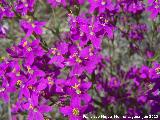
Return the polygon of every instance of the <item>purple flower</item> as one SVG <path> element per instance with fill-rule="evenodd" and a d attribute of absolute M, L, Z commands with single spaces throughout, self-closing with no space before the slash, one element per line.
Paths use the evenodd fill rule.
<path fill-rule="evenodd" d="M 91 74 L 94 69 L 96 68 L 96 64 L 98 64 L 99 63 L 101 58 L 100 56 L 96 54 L 96 52 L 94 53 L 93 49 L 89 47 L 87 47 L 79 51 L 77 51 L 73 45 L 72 47 L 70 47 L 71 56 L 70 54 L 68 61 L 66 61 L 67 65 L 72 67 L 72 69 L 70 73 L 70 76 L 78 75 L 82 74 L 82 72 L 86 71 Z M 78 53 L 79 52 L 79 55 Z"/>
<path fill-rule="evenodd" d="M 36 66 L 31 66 L 33 67 L 26 65 L 26 72 L 29 77 L 29 78 L 34 79 L 36 79 L 38 77 L 44 77 L 45 75 L 45 73 Z"/>
<path fill-rule="evenodd" d="M 108 86 L 112 88 L 116 88 L 120 87 L 121 83 L 120 80 L 119 80 L 115 77 L 111 77 L 113 78 L 109 79 Z"/>
<path fill-rule="evenodd" d="M 112 39 L 114 34 L 113 33 L 113 32 L 115 28 L 111 23 L 112 19 L 110 16 L 111 15 L 109 15 L 102 13 L 98 16 L 97 20 L 98 18 L 97 23 L 99 27 L 100 29 L 101 27 L 102 32 L 104 35 L 107 34 L 108 38 Z"/>
<path fill-rule="evenodd" d="M 147 28 L 145 24 L 131 24 L 130 27 L 129 38 L 130 38 L 136 41 L 139 41 L 144 39 L 144 34 L 147 30 Z"/>
<path fill-rule="evenodd" d="M 150 5 L 147 10 L 150 12 L 151 12 L 150 18 L 153 19 L 155 19 L 156 18 L 160 11 L 160 1 L 158 0 L 149 0 L 148 3 Z"/>
<path fill-rule="evenodd" d="M 2 80 L 3 82 L 1 86 L 0 87 L 0 98 L 1 98 L 7 103 L 10 98 L 10 95 L 9 97 L 10 93 L 17 91 L 16 90 L 14 86 L 10 86 L 8 81 L 7 78 L 3 77 Z"/>
<path fill-rule="evenodd" d="M 16 11 L 17 12 L 24 16 L 25 15 L 29 12 L 33 12 L 34 9 L 33 8 L 36 1 L 37 0 L 17 0 L 14 4 Z"/>
<path fill-rule="evenodd" d="M 53 56 L 49 62 L 49 64 L 52 64 L 53 63 L 57 66 L 63 68 L 64 66 L 64 60 L 65 60 L 62 54 L 59 52 L 58 51 L 56 48 L 54 48 L 50 51 L 52 51 Z"/>
<path fill-rule="evenodd" d="M 45 26 L 46 22 L 41 22 L 37 21 L 31 22 L 25 20 L 21 20 L 20 25 L 21 23 L 21 26 L 25 32 L 26 33 L 25 38 L 28 38 L 29 37 L 34 33 L 38 35 L 41 35 L 42 33 L 42 27 Z"/>
<path fill-rule="evenodd" d="M 3 0 L 2 5 L 1 7 L 0 5 L 0 20 L 1 20 L 5 17 L 10 18 L 14 17 L 14 13 L 11 8 L 10 5 L 9 7 L 7 3 L 6 5 L 6 1 L 4 2 Z"/>
<path fill-rule="evenodd" d="M 114 6 L 111 0 L 97 0 L 99 1 L 95 0 L 89 0 L 90 6 L 90 10 L 89 10 L 92 14 L 97 7 L 100 13 L 105 11 L 106 9 L 110 11 L 114 10 Z"/>
<path fill-rule="evenodd" d="M 67 92 L 70 96 L 75 97 L 79 96 L 81 99 L 82 97 L 82 100 L 86 103 L 88 103 L 91 99 L 91 97 L 87 92 L 90 88 L 92 84 L 91 82 L 86 82 L 80 79 L 78 79 L 74 77 L 72 78 L 68 80 L 67 79 L 66 86 L 68 86 Z M 85 99 L 84 101 L 83 99 L 84 97 Z"/>
<path fill-rule="evenodd" d="M 66 0 L 47 0 L 49 4 L 51 4 L 52 7 L 58 7 L 56 6 L 63 4 L 61 5 L 66 6 Z"/>
<path fill-rule="evenodd" d="M 28 65 L 32 65 L 35 59 L 35 57 L 39 56 L 43 56 L 44 55 L 44 51 L 40 45 L 40 41 L 37 39 L 38 40 L 33 40 L 31 43 L 25 40 L 21 40 L 23 41 L 21 42 L 19 47 L 22 49 L 22 57 L 26 58 L 25 59 L 25 63 Z"/>
<path fill-rule="evenodd" d="M 122 6 L 123 4 L 124 9 L 123 7 L 125 13 L 126 12 L 127 12 L 135 14 L 139 14 L 143 12 L 145 8 L 145 6 L 142 0 L 124 0 L 124 2 L 119 4 Z"/>
<path fill-rule="evenodd" d="M 79 97 L 76 97 L 72 98 L 70 102 L 70 106 L 65 106 L 60 108 L 60 112 L 64 114 L 64 116 L 69 116 L 69 119 L 72 120 L 82 120 L 82 116 L 84 112 L 86 109 L 86 107 L 81 105 L 81 99 Z"/>
<path fill-rule="evenodd" d="M 148 58 L 152 58 L 154 56 L 155 52 L 151 50 L 147 50 L 149 49 L 145 50 L 146 52 L 147 59 Z"/>
<path fill-rule="evenodd" d="M 28 116 L 28 120 L 44 120 L 43 113 L 48 112 L 50 112 L 52 109 L 53 108 L 49 106 L 44 104 L 39 105 L 38 100 L 38 96 L 36 94 L 32 94 L 31 98 L 28 98 L 28 102 L 23 105 L 23 107 L 24 109 L 29 111 Z"/>
<path fill-rule="evenodd" d="M 153 69 L 152 67 L 149 71 L 149 74 L 152 79 L 155 79 L 160 78 L 160 66 L 158 62 L 153 62 Z"/>
<path fill-rule="evenodd" d="M 39 82 L 38 86 L 37 87 L 37 91 L 41 91 L 48 87 L 51 88 L 55 83 L 55 81 L 52 77 L 48 76 L 45 80 L 45 78 L 40 79 Z"/>

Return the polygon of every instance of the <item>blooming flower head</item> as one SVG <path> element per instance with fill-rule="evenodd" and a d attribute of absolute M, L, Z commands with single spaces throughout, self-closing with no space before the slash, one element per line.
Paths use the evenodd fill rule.
<path fill-rule="evenodd" d="M 57 6 L 62 4 L 65 8 L 66 4 L 66 0 L 47 0 L 49 4 L 51 4 L 52 7 L 57 7 Z"/>
<path fill-rule="evenodd" d="M 75 97 L 71 99 L 70 106 L 65 106 L 60 108 L 60 112 L 64 114 L 64 115 L 69 117 L 70 120 L 82 120 L 82 115 L 86 108 L 86 107 L 81 105 L 81 99 L 79 97 Z"/>
<path fill-rule="evenodd" d="M 38 96 L 36 94 L 32 94 L 32 95 L 29 99 L 28 97 L 28 102 L 24 103 L 23 108 L 29 111 L 28 118 L 28 120 L 44 120 L 43 113 L 51 111 L 53 109 L 49 106 L 44 104 L 40 105 L 38 105 Z"/>
<path fill-rule="evenodd" d="M 29 12 L 33 12 L 33 8 L 36 1 L 34 0 L 17 0 L 14 5 L 15 5 L 16 12 L 17 12 L 23 15 L 23 16 L 27 14 Z"/>
<path fill-rule="evenodd" d="M 36 39 L 37 40 L 32 40 L 34 41 L 30 42 L 26 40 L 22 40 L 22 41 L 19 46 L 22 51 L 21 55 L 25 58 L 25 61 L 27 65 L 32 65 L 35 59 L 35 57 L 39 56 L 43 56 L 44 55 L 44 51 L 40 45 L 40 40 Z"/>
<path fill-rule="evenodd" d="M 90 11 L 92 14 L 97 7 L 100 13 L 105 11 L 107 9 L 111 11 L 114 10 L 114 6 L 111 0 L 89 0 L 90 6 Z"/>
<path fill-rule="evenodd" d="M 120 87 L 121 83 L 116 77 L 112 77 L 109 81 L 108 84 L 108 86 L 112 88 L 112 87 L 116 88 Z"/>
<path fill-rule="evenodd" d="M 15 14 L 14 13 L 10 6 L 8 6 L 7 2 L 3 0 L 1 4 L 0 2 L 0 19 L 1 21 L 4 17 L 9 18 L 15 17 L 14 16 Z"/>
<path fill-rule="evenodd" d="M 82 100 L 86 103 L 89 103 L 90 99 L 91 101 L 91 97 L 87 92 L 91 87 L 92 83 L 90 82 L 85 81 L 80 78 L 78 79 L 74 77 L 66 81 L 66 86 L 68 86 L 67 92 L 70 96 L 74 97 L 78 97 L 77 96 L 81 98 L 82 98 Z M 84 101 L 83 99 L 84 97 L 85 99 Z"/>
<path fill-rule="evenodd" d="M 151 12 L 150 18 L 153 19 L 155 19 L 159 13 L 160 11 L 160 1 L 158 0 L 148 0 L 148 2 L 149 6 L 147 10 L 150 12 Z"/>
<path fill-rule="evenodd" d="M 75 46 L 71 46 L 69 50 L 70 52 L 71 53 L 67 62 L 68 62 L 68 66 L 72 67 L 72 69 L 70 73 L 70 76 L 79 75 L 83 73 L 85 71 L 89 72 L 87 73 L 92 73 L 92 72 L 96 67 L 95 65 L 99 63 L 97 62 L 99 62 L 101 58 L 100 56 L 96 54 L 96 50 L 94 54 L 94 49 L 89 47 L 84 48 L 79 51 Z M 95 57 L 96 56 L 98 57 Z"/>
<path fill-rule="evenodd" d="M 31 22 L 24 20 L 22 20 L 20 24 L 21 24 L 21 26 L 25 32 L 26 33 L 25 38 L 28 38 L 29 37 L 34 33 L 38 35 L 41 35 L 42 33 L 42 27 L 45 26 L 46 23 L 45 22 L 41 22 L 37 21 Z"/>
<path fill-rule="evenodd" d="M 160 78 L 160 66 L 158 62 L 153 62 L 153 68 L 151 68 L 149 72 L 151 74 L 149 74 L 152 79 L 155 79 Z"/>

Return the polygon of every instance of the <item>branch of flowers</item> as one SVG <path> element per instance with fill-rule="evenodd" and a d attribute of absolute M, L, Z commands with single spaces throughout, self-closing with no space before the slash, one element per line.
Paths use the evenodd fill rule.
<path fill-rule="evenodd" d="M 40 35 L 36 35 L 34 32 L 33 35 L 37 38 L 39 38 L 42 44 L 42 47 L 46 50 L 48 50 L 48 45 L 47 44 Z M 17 13 L 14 9 L 13 6 L 8 3 L 8 6 L 10 6 L 15 14 L 17 16 L 15 17 L 13 18 L 16 19 L 18 21 L 23 17 Z M 32 18 L 36 20 L 37 20 L 37 18 L 33 16 L 33 15 L 32 13 Z"/>

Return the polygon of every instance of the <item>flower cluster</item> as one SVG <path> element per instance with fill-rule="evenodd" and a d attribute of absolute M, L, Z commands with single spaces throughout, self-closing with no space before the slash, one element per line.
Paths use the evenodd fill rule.
<path fill-rule="evenodd" d="M 148 40 L 154 41 L 154 36 L 156 36 L 158 40 L 158 32 L 150 30 L 149 24 L 148 26 L 143 19 L 143 15 L 149 10 L 151 20 L 159 16 L 159 0 L 149 0 L 147 4 L 142 0 L 119 0 L 115 1 L 109 0 L 68 0 L 47 0 L 51 8 L 57 10 L 61 5 L 66 17 L 65 22 L 68 22 L 67 31 L 59 30 L 61 28 L 50 29 L 49 22 L 35 16 L 36 8 L 39 1 L 33 0 L 16 0 L 13 2 L 8 2 L 5 0 L 1 0 L 0 5 L 0 21 L 3 22 L 9 20 L 14 21 L 18 23 L 19 31 L 22 33 L 19 42 L 6 49 L 7 53 L 6 57 L 1 58 L 0 67 L 0 98 L 4 100 L 11 108 L 12 118 L 16 120 L 20 114 L 26 117 L 27 114 L 27 120 L 41 120 L 56 119 L 56 114 L 53 118 L 52 112 L 57 108 L 60 113 L 71 120 L 82 120 L 84 114 L 92 114 L 97 112 L 99 114 L 104 113 L 108 115 L 116 114 L 121 115 L 143 115 L 152 113 L 157 114 L 160 110 L 160 106 L 159 102 L 160 98 L 159 94 L 160 82 L 160 64 L 156 61 L 160 54 L 154 56 L 155 50 Z M 138 54 L 145 59 L 138 68 L 135 63 L 124 68 L 122 64 L 127 64 L 126 58 L 132 56 L 132 54 L 136 55 Z M 48 33 L 49 30 L 52 33 L 58 38 L 53 46 L 47 45 L 47 39 L 42 35 Z M 124 48 L 128 48 L 128 46 L 119 46 L 121 39 L 125 39 L 129 46 L 129 56 L 126 56 L 124 61 L 117 60 L 126 55 L 120 53 L 126 53 Z M 0 25 L 0 37 L 5 38 L 9 38 L 10 29 Z M 145 34 L 150 31 L 152 32 L 152 36 L 146 39 L 147 35 Z M 154 22 L 153 28 L 157 30 L 156 22 Z M 142 49 L 140 45 L 146 41 Z M 119 55 L 116 59 L 115 55 Z"/>

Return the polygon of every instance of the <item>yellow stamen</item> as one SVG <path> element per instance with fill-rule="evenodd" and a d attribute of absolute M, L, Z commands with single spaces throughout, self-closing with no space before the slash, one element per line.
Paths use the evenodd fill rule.
<path fill-rule="evenodd" d="M 160 67 L 159 67 L 155 69 L 156 73 L 156 74 L 160 74 Z"/>
<path fill-rule="evenodd" d="M 53 85 L 54 83 L 51 77 L 47 77 L 48 81 L 48 84 Z"/>
<path fill-rule="evenodd" d="M 32 51 L 32 48 L 30 47 L 28 47 L 27 50 L 27 51 L 31 52 L 29 51 Z"/>
<path fill-rule="evenodd" d="M 108 23 L 110 21 L 106 19 L 105 18 L 105 23 Z"/>
<path fill-rule="evenodd" d="M 76 59 L 76 62 L 81 63 L 82 63 L 82 61 L 78 56 Z"/>
<path fill-rule="evenodd" d="M 26 3 L 23 5 L 26 7 L 28 7 L 28 4 Z"/>
<path fill-rule="evenodd" d="M 4 60 L 6 58 L 3 56 L 2 55 L 1 60 Z"/>
<path fill-rule="evenodd" d="M 57 48 L 52 48 L 52 53 L 53 55 L 56 54 Z"/>
<path fill-rule="evenodd" d="M 34 72 L 28 65 L 27 67 L 28 73 L 33 74 Z"/>
<path fill-rule="evenodd" d="M 16 84 L 19 86 L 23 83 L 22 82 L 21 80 L 18 80 Z"/>
<path fill-rule="evenodd" d="M 78 108 L 74 108 L 72 111 L 73 115 L 78 116 L 79 114 L 79 109 Z"/>
<path fill-rule="evenodd" d="M 27 41 L 26 41 L 23 43 L 23 47 L 25 47 L 27 45 Z"/>
<path fill-rule="evenodd" d="M 31 84 L 29 87 L 28 85 L 28 89 L 32 90 L 33 88 Z"/>
<path fill-rule="evenodd" d="M 74 86 L 72 86 L 72 88 L 77 89 L 79 89 L 77 88 L 81 85 L 80 84 L 76 84 L 76 82 Z"/>
<path fill-rule="evenodd" d="M 35 24 L 33 23 L 31 24 L 34 29 L 35 25 Z"/>
<path fill-rule="evenodd" d="M 29 109 L 34 109 L 32 105 L 30 103 Z"/>

